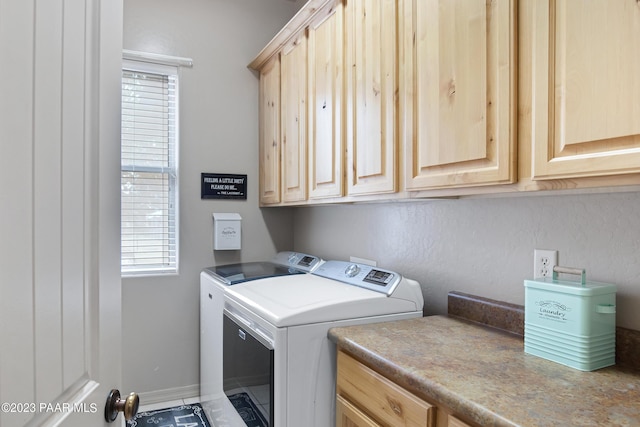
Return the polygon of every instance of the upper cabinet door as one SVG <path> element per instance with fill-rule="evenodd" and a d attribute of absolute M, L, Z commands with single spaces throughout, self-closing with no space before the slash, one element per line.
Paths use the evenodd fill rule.
<path fill-rule="evenodd" d="M 309 198 L 338 197 L 343 195 L 343 133 L 342 118 L 343 88 L 343 8 L 341 1 L 338 0 L 329 4 L 314 20 L 308 27 L 309 89 L 309 146 Z"/>
<path fill-rule="evenodd" d="M 307 196 L 307 100 L 308 91 L 307 82 L 307 39 L 304 31 L 283 49 L 281 55 L 281 99 L 282 165 L 282 202 L 305 201 Z"/>
<path fill-rule="evenodd" d="M 260 84 L 259 95 L 260 99 L 259 126 L 260 137 L 259 146 L 259 167 L 260 177 L 259 182 L 260 204 L 275 204 L 280 202 L 280 61 L 278 55 L 260 70 Z"/>
<path fill-rule="evenodd" d="M 397 161 L 398 157 L 396 117 L 397 93 L 396 62 L 397 54 L 397 0 L 349 0 L 346 5 L 345 12 L 346 56 L 346 134 L 347 156 L 346 170 L 348 194 L 365 194 L 393 192 L 397 190 Z"/>
<path fill-rule="evenodd" d="M 400 106 L 399 115 L 405 152 L 405 186 L 411 190 L 509 183 L 515 180 L 515 72 L 517 64 L 515 60 L 515 2 L 511 0 L 400 0 L 402 9 L 399 21 L 401 38 L 400 46 Z"/>
<path fill-rule="evenodd" d="M 524 3 L 522 12 L 523 26 L 526 30 L 530 49 L 521 61 L 525 79 L 529 82 L 531 118 L 531 136 L 533 147 L 533 161 L 532 174 L 534 179 L 595 176 L 640 172 L 640 4 L 635 0 L 598 1 L 537 0 Z"/>

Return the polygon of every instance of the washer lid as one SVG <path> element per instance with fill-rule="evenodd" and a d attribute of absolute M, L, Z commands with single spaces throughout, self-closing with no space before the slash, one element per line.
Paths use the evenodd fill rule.
<path fill-rule="evenodd" d="M 240 263 L 217 266 L 207 268 L 204 270 L 226 285 L 234 285 L 245 282 L 264 278 L 291 275 L 301 275 L 305 273 L 300 270 L 280 265 L 270 262 L 249 262 L 245 263 Z"/>
<path fill-rule="evenodd" d="M 283 327 L 391 314 L 421 311 L 423 306 L 410 299 L 399 298 L 337 281 L 313 275 L 303 275 L 274 277 L 255 282 L 247 282 L 227 288 L 226 297 L 258 315 L 277 327 Z M 412 281 L 403 282 L 410 286 L 419 284 Z"/>
<path fill-rule="evenodd" d="M 250 262 L 230 264 L 205 268 L 204 271 L 208 273 L 223 284 L 228 286 L 253 280 L 288 275 L 296 275 L 314 271 L 319 266 L 324 262 L 321 258 L 307 254 L 289 251 L 284 251 L 277 254 L 273 260 L 265 262 Z"/>

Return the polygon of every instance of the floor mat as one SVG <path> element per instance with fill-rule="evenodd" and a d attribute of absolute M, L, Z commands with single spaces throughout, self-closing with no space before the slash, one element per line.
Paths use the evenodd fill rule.
<path fill-rule="evenodd" d="M 200 404 L 196 403 L 195 404 L 183 405 L 171 408 L 149 411 L 141 412 L 125 423 L 127 427 L 155 426 L 172 427 L 184 426 L 197 427 L 211 427 Z"/>
<path fill-rule="evenodd" d="M 232 404 L 247 426 L 248 427 L 268 427 L 268 423 L 262 414 L 257 408 L 247 393 L 242 392 L 229 396 L 228 397 Z"/>

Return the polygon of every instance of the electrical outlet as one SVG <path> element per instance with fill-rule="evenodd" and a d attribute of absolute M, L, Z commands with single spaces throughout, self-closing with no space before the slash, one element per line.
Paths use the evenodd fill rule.
<path fill-rule="evenodd" d="M 558 265 L 558 250 L 548 250 L 534 249 L 534 278 L 545 277 L 551 277 L 553 273 L 553 267 Z"/>

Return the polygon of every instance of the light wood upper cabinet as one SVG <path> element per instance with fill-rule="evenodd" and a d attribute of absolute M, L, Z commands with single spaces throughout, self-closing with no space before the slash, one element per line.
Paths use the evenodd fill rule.
<path fill-rule="evenodd" d="M 309 198 L 339 197 L 343 195 L 343 165 L 344 151 L 342 119 L 343 87 L 343 9 L 342 0 L 328 3 L 314 18 L 308 28 L 309 94 L 308 140 L 309 158 Z"/>
<path fill-rule="evenodd" d="M 308 93 L 307 78 L 307 38 L 304 30 L 288 44 L 281 52 L 281 127 L 281 156 L 282 202 L 289 202 L 304 201 L 307 197 L 307 97 Z"/>
<path fill-rule="evenodd" d="M 399 55 L 400 67 L 400 109 L 399 114 L 405 150 L 405 170 L 406 188 L 411 190 L 482 185 L 514 182 L 515 176 L 515 69 L 515 5 L 513 0 L 406 0 L 398 2 L 402 8 L 399 22 L 401 38 Z"/>
<path fill-rule="evenodd" d="M 259 117 L 259 192 L 260 204 L 275 204 L 280 202 L 280 61 L 277 55 L 260 70 L 260 81 L 259 96 L 260 100 Z"/>
<path fill-rule="evenodd" d="M 530 138 L 532 147 L 532 179 L 588 177 L 640 172 L 640 3 L 635 0 L 598 1 L 580 2 L 569 0 L 530 0 L 522 2 L 520 11 L 523 42 L 521 61 L 524 103 L 522 110 L 532 114 L 523 118 L 522 126 L 526 128 L 525 137 Z"/>
<path fill-rule="evenodd" d="M 398 154 L 396 115 L 397 78 L 396 74 L 397 56 L 397 0 L 349 0 L 345 8 L 346 107 L 345 116 L 347 153 L 346 162 L 347 193 L 351 195 L 395 192 L 397 188 L 397 168 Z"/>
<path fill-rule="evenodd" d="M 640 2 L 634 0 L 360 0 L 309 0 L 249 66 L 260 73 L 260 204 L 265 205 L 293 205 L 423 197 L 439 197 L 576 188 L 637 185 L 640 172 Z"/>

